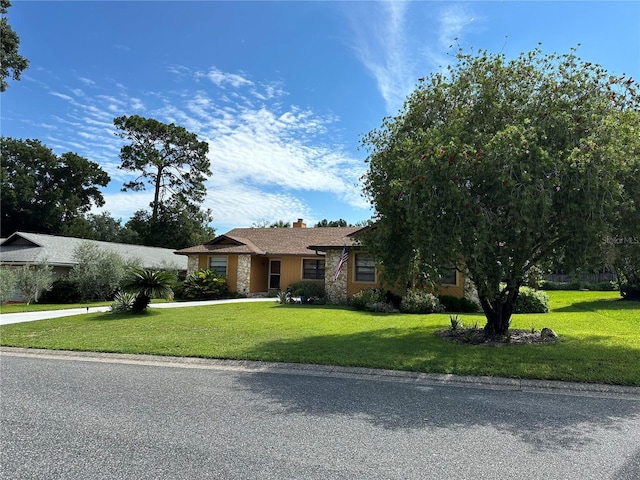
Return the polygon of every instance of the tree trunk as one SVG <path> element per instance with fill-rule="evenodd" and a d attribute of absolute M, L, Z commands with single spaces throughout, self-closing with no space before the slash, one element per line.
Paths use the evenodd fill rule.
<path fill-rule="evenodd" d="M 147 308 L 151 301 L 151 299 L 148 295 L 142 294 L 138 294 L 135 299 L 132 305 L 132 313 L 141 313 L 145 312 Z"/>
<path fill-rule="evenodd" d="M 163 166 L 158 166 L 157 175 L 156 174 L 154 193 L 154 198 L 152 208 L 152 219 L 155 224 L 158 219 L 158 212 L 160 200 L 160 193 L 162 178 L 163 170 Z"/>
<path fill-rule="evenodd" d="M 480 296 L 480 302 L 487 319 L 487 323 L 484 328 L 486 335 L 506 335 L 510 326 L 510 319 L 513 312 L 518 293 L 517 289 L 508 293 L 501 301 L 495 300 L 491 302 L 484 296 Z"/>

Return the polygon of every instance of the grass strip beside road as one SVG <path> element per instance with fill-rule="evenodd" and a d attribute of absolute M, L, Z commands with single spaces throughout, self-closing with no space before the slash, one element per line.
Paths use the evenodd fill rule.
<path fill-rule="evenodd" d="M 448 314 L 418 315 L 365 313 L 337 306 L 289 305 L 283 306 L 272 303 L 247 303 L 151 310 L 143 315 L 101 313 L 1 326 L 0 344 L 7 346 L 68 350 L 236 359 L 367 367 L 436 373 L 618 384 L 640 386 L 640 303 L 619 301 L 616 292 L 559 292 L 549 292 L 553 309 L 549 314 L 513 315 L 512 327 L 524 329 L 550 327 L 560 335 L 559 343 L 543 345 L 506 345 L 498 347 L 452 344 L 434 335 L 436 331 L 450 326 Z M 483 314 L 460 314 L 466 325 L 484 325 Z"/>

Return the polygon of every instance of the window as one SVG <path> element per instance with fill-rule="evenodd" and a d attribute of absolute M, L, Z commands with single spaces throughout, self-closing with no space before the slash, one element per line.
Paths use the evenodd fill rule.
<path fill-rule="evenodd" d="M 457 285 L 457 268 L 442 268 L 439 283 L 442 285 Z"/>
<path fill-rule="evenodd" d="M 359 282 L 369 282 L 374 283 L 376 279 L 375 274 L 375 263 L 373 255 L 369 254 L 355 254 L 355 280 Z"/>
<path fill-rule="evenodd" d="M 213 256 L 209 258 L 209 269 L 214 271 L 217 274 L 223 277 L 227 276 L 227 256 Z"/>
<path fill-rule="evenodd" d="M 303 274 L 302 278 L 306 280 L 324 280 L 325 276 L 325 263 L 324 259 L 303 259 Z"/>

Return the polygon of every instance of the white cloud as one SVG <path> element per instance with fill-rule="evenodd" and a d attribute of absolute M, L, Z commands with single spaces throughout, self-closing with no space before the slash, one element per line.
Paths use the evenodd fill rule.
<path fill-rule="evenodd" d="M 57 97 L 70 102 L 74 100 L 73 97 L 57 92 L 50 92 L 50 94 Z"/>
<path fill-rule="evenodd" d="M 352 47 L 358 59 L 374 78 L 386 105 L 387 113 L 393 115 L 399 111 L 406 97 L 415 88 L 418 77 L 424 77 L 430 68 L 437 69 L 447 64 L 450 60 L 445 54 L 456 37 L 461 37 L 466 26 L 473 22 L 473 16 L 465 4 L 445 5 L 429 2 L 390 1 L 373 3 L 354 3 L 347 13 L 352 25 L 353 33 Z"/>
<path fill-rule="evenodd" d="M 458 38 L 462 35 L 464 27 L 472 23 L 474 20 L 473 16 L 465 9 L 463 5 L 456 4 L 445 7 L 439 19 L 440 24 L 439 33 L 439 44 L 441 49 L 446 50 L 455 42 L 456 38 Z"/>
<path fill-rule="evenodd" d="M 314 215 L 314 210 L 323 207 L 304 199 L 309 192 L 328 196 L 351 207 L 367 209 L 368 205 L 360 195 L 359 178 L 364 170 L 363 162 L 344 152 L 346 147 L 334 143 L 332 132 L 339 126 L 339 118 L 332 115 L 319 115 L 310 109 L 283 103 L 282 98 L 288 94 L 277 81 L 253 82 L 243 74 L 227 73 L 214 67 L 208 70 L 207 77 L 211 82 L 201 83 L 202 74 L 190 69 L 175 67 L 184 88 L 181 92 L 162 92 L 136 91 L 134 96 L 123 85 L 117 85 L 105 94 L 105 85 L 87 85 L 87 91 L 71 88 L 65 92 L 49 92 L 71 105 L 55 119 L 60 131 L 56 131 L 55 145 L 64 151 L 73 150 L 94 161 L 98 161 L 112 179 L 111 191 L 136 176 L 119 169 L 119 151 L 124 141 L 114 135 L 113 117 L 134 113 L 183 126 L 208 142 L 212 176 L 206 181 L 207 195 L 203 207 L 212 209 L 215 226 L 247 226 L 265 219 L 281 219 L 304 218 L 310 223 L 316 216 L 325 217 L 320 213 Z M 129 218 L 136 210 L 148 207 L 151 198 L 148 191 L 105 193 L 106 205 L 96 211 L 108 211 L 115 217 Z"/>
<path fill-rule="evenodd" d="M 228 84 L 230 87 L 237 88 L 243 86 L 248 86 L 253 85 L 253 82 L 249 80 L 244 76 L 240 74 L 227 73 L 220 70 L 214 67 L 212 67 L 206 75 L 209 80 L 219 87 L 223 87 Z"/>
<path fill-rule="evenodd" d="M 108 212 L 113 218 L 117 219 L 122 218 L 124 224 L 132 216 L 134 212 L 143 209 L 148 209 L 149 205 L 153 198 L 153 193 L 144 191 L 142 192 L 126 192 L 104 193 L 105 205 L 102 207 L 97 207 L 92 210 L 92 213 L 97 213 Z"/>
<path fill-rule="evenodd" d="M 276 193 L 264 190 L 242 183 L 209 182 L 207 198 L 203 204 L 203 208 L 211 208 L 215 224 L 222 226 L 224 230 L 236 227 L 248 227 L 265 219 L 272 221 L 280 219 L 304 218 L 311 219 L 312 213 L 308 205 L 295 196 L 285 193 Z"/>
<path fill-rule="evenodd" d="M 407 46 L 406 27 L 406 18 L 408 7 L 408 3 L 404 1 L 394 1 L 360 4 L 356 4 L 358 11 L 352 11 L 350 17 L 355 35 L 353 47 L 358 58 L 376 80 L 379 90 L 385 102 L 388 113 L 396 113 L 415 80 L 409 75 L 414 70 Z"/>

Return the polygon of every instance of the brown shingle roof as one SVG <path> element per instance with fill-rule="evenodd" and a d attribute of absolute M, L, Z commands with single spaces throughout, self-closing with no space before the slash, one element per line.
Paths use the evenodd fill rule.
<path fill-rule="evenodd" d="M 182 255 L 202 253 L 231 254 L 278 255 L 315 255 L 317 250 L 322 250 L 333 247 L 337 248 L 356 245 L 357 242 L 351 235 L 363 227 L 319 227 L 317 228 L 237 228 L 217 237 L 203 245 L 191 247 L 175 252 Z"/>

